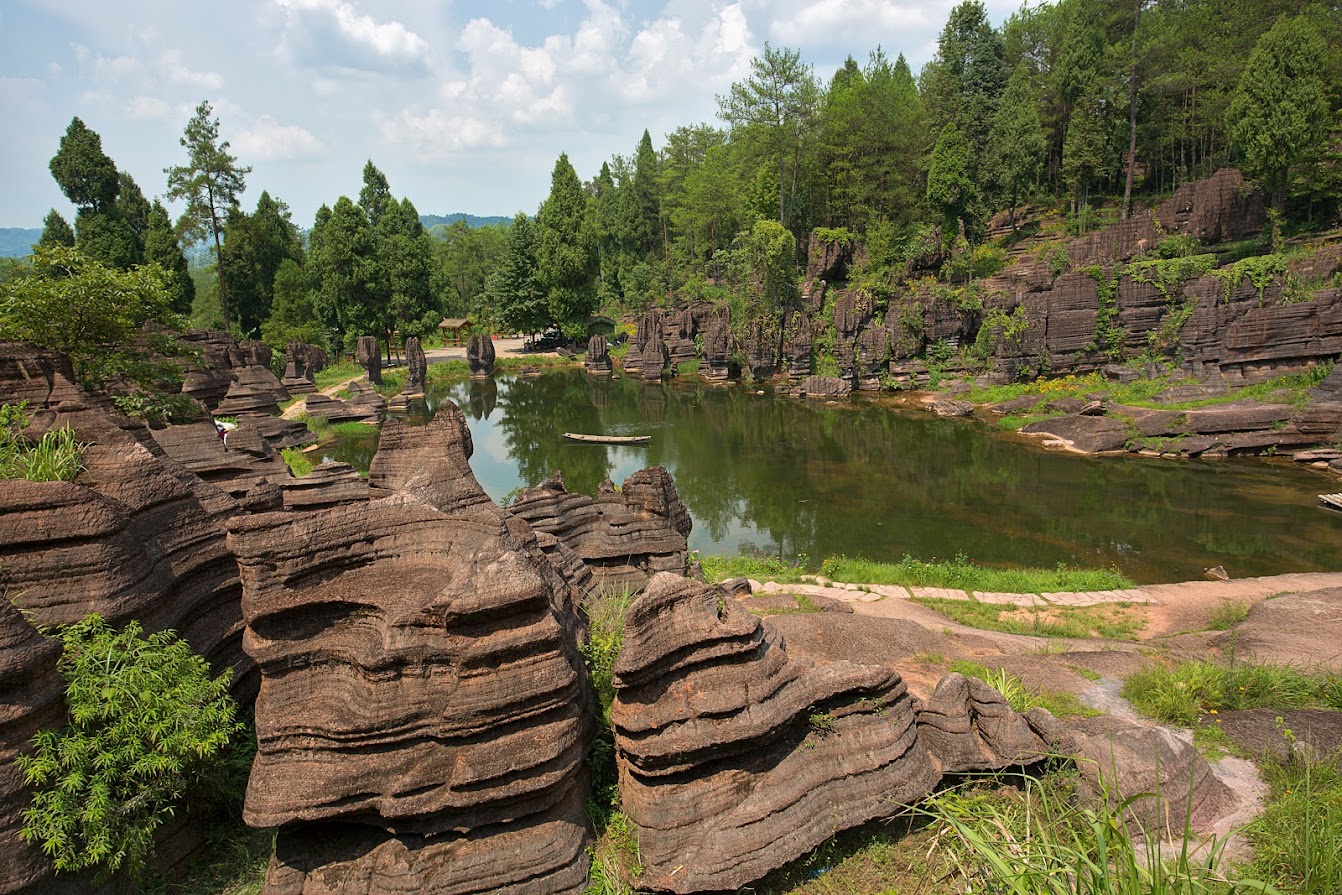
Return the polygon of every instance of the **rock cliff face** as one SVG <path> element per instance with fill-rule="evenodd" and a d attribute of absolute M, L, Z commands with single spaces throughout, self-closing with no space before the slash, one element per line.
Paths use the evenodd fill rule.
<path fill-rule="evenodd" d="M 789 655 L 780 636 L 720 589 L 665 573 L 655 577 L 629 610 L 624 647 L 615 665 L 616 698 L 612 710 L 624 811 L 637 826 L 644 874 L 639 887 L 681 893 L 734 889 L 795 858 L 839 831 L 887 815 L 931 792 L 940 775 L 919 740 L 912 702 L 898 674 L 887 668 L 838 662 L 821 666 Z"/>
<path fill-rule="evenodd" d="M 371 480 L 384 499 L 298 514 L 268 513 L 233 520 L 228 537 L 243 573 L 247 652 L 256 660 L 263 678 L 255 709 L 259 744 L 244 810 L 249 824 L 282 828 L 265 890 L 273 895 L 316 892 L 355 893 L 579 892 L 585 886 L 587 833 L 581 765 L 590 742 L 592 713 L 576 644 L 578 595 L 542 550 L 528 525 L 492 504 L 468 472 L 469 440 L 461 414 L 445 406 L 429 426 L 413 428 L 389 421 Z"/>
<path fill-rule="evenodd" d="M 648 311 L 638 320 L 636 332 L 624 361 L 624 366 L 627 374 L 649 379 L 656 379 L 661 377 L 671 364 L 671 355 L 665 339 L 664 324 L 662 312 L 655 308 Z"/>
<path fill-rule="evenodd" d="M 953 673 L 940 680 L 931 698 L 916 706 L 920 738 L 944 775 L 999 770 L 1010 766 L 1035 763 L 1052 752 L 1052 746 L 1066 735 L 1050 713 L 1038 708 L 1021 716 L 1010 708 L 1001 694 L 980 680 Z"/>
<path fill-rule="evenodd" d="M 680 501 L 669 473 L 662 466 L 637 471 L 618 490 L 608 481 L 601 484 L 596 498 L 566 491 L 562 474 L 558 472 L 541 485 L 519 492 L 508 509 L 529 523 L 536 531 L 551 535 L 589 567 L 597 582 L 615 588 L 641 589 L 651 576 L 659 572 L 684 573 L 688 559 L 687 537 L 692 527 L 688 512 Z"/>
<path fill-rule="evenodd" d="M 608 373 L 612 371 L 613 365 L 605 335 L 596 334 L 590 337 L 583 362 L 585 370 L 590 373 Z"/>
<path fill-rule="evenodd" d="M 314 374 L 329 364 L 329 357 L 324 349 L 297 341 L 290 341 L 286 347 L 285 356 L 286 361 L 285 372 L 281 382 L 291 394 L 301 394 L 315 391 Z"/>

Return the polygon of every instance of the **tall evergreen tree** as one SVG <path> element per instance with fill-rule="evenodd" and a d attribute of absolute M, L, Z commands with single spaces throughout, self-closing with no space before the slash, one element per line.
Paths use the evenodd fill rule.
<path fill-rule="evenodd" d="M 173 312 L 183 315 L 190 314 L 195 296 L 195 286 L 184 255 L 166 209 L 157 199 L 151 207 L 147 220 L 144 239 L 144 263 L 157 264 L 168 274 L 165 284 Z"/>
<path fill-rule="evenodd" d="M 380 331 L 384 315 L 374 285 L 376 274 L 376 255 L 372 229 L 363 210 L 347 197 L 341 196 L 333 208 L 322 207 L 318 212 L 310 238 L 308 267 L 314 286 L 314 304 L 325 325 L 335 333 L 333 348 L 350 350 L 360 335 Z"/>
<path fill-rule="evenodd" d="M 74 117 L 60 141 L 58 152 L 50 161 L 51 173 L 66 196 L 78 209 L 99 212 L 110 210 L 116 201 L 119 189 L 118 173 L 113 160 L 103 152 L 99 135 L 87 127 L 80 118 Z"/>
<path fill-rule="evenodd" d="M 1011 223 L 1014 229 L 1016 208 L 1021 198 L 1040 173 L 1046 152 L 1046 146 L 1038 114 L 1038 104 L 1034 93 L 1030 68 L 1023 62 L 1017 65 L 1005 90 L 993 121 L 989 137 L 990 157 L 988 167 L 1003 199 L 1008 203 Z"/>
<path fill-rule="evenodd" d="M 566 154 L 561 153 L 553 169 L 550 194 L 542 205 L 537 218 L 537 254 L 538 278 L 546 289 L 547 304 L 553 320 L 571 337 L 585 332 L 586 318 L 596 311 L 597 241 L 580 181 Z"/>
<path fill-rule="evenodd" d="M 503 257 L 499 265 L 488 279 L 485 292 L 486 305 L 493 320 L 502 331 L 531 334 L 543 331 L 551 321 L 546 291 L 538 276 L 536 227 L 526 213 L 518 212 L 507 232 Z"/>
<path fill-rule="evenodd" d="M 302 263 L 303 255 L 300 239 L 286 204 L 271 197 L 267 190 L 262 192 L 252 215 L 236 207 L 229 210 L 225 230 L 223 280 L 231 298 L 240 330 L 247 334 L 255 333 L 269 314 L 273 296 L 273 284 L 276 271 L 286 258 Z"/>
<path fill-rule="evenodd" d="M 43 231 L 37 245 L 44 248 L 59 246 L 73 247 L 76 241 L 74 232 L 68 223 L 58 211 L 51 209 L 45 218 Z"/>
<path fill-rule="evenodd" d="M 237 197 L 245 190 L 245 176 L 252 171 L 249 166 L 239 166 L 235 157 L 228 153 L 229 142 L 219 140 L 219 120 L 211 117 L 212 109 L 207 101 L 198 105 L 179 142 L 188 152 L 188 164 L 163 169 L 168 176 L 167 199 L 186 201 L 186 208 L 178 224 L 179 234 L 197 242 L 209 236 L 214 240 L 221 312 L 225 326 L 230 325 L 229 302 L 223 279 L 222 234 L 227 212 L 238 205 Z"/>
<path fill-rule="evenodd" d="M 645 129 L 636 150 L 632 183 L 632 195 L 634 207 L 634 224 L 632 236 L 635 250 L 642 256 L 646 257 L 660 252 L 663 243 L 660 175 L 657 155 L 653 147 L 649 132 Z"/>

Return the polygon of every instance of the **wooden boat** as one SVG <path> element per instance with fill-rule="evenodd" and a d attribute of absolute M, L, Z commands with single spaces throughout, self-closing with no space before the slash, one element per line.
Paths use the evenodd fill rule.
<path fill-rule="evenodd" d="M 1322 507 L 1336 511 L 1342 512 L 1342 493 L 1328 494 L 1319 495 L 1319 502 Z"/>
<path fill-rule="evenodd" d="M 573 433 L 563 433 L 564 437 L 571 440 L 588 443 L 593 443 L 623 445 L 643 445 L 649 443 L 651 439 L 650 435 L 621 436 L 615 435 L 597 435 Z"/>

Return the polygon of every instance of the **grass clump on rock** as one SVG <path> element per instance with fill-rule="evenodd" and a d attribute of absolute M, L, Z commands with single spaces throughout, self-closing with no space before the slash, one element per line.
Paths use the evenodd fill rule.
<path fill-rule="evenodd" d="M 0 478 L 36 481 L 72 481 L 84 469 L 83 460 L 84 446 L 77 441 L 72 429 L 66 426 L 48 431 L 36 442 L 25 438 L 19 433 L 29 422 L 26 401 L 18 404 L 0 404 Z"/>

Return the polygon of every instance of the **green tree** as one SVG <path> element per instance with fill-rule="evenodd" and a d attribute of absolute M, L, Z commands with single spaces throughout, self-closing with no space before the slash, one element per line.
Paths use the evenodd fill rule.
<path fill-rule="evenodd" d="M 314 302 L 322 322 L 336 334 L 333 346 L 336 350 L 351 349 L 358 336 L 381 331 L 383 312 L 375 286 L 377 260 L 373 232 L 365 212 L 347 197 L 341 196 L 333 208 L 321 207 L 309 237 L 308 271 L 314 286 Z"/>
<path fill-rule="evenodd" d="M 433 229 L 441 235 L 433 247 L 438 279 L 442 282 L 445 294 L 444 312 L 449 316 L 470 316 L 479 315 L 488 276 L 503 260 L 508 229 L 505 224 L 473 228 L 462 219 L 444 227 Z"/>
<path fill-rule="evenodd" d="M 131 175 L 125 172 L 118 172 L 119 191 L 115 206 L 118 214 L 128 227 L 134 236 L 139 252 L 135 263 L 141 263 L 143 259 L 144 240 L 152 207 Z"/>
<path fill-rule="evenodd" d="M 301 263 L 303 256 L 301 241 L 286 204 L 263 191 L 252 214 L 247 214 L 237 207 L 229 209 L 226 226 L 223 259 L 223 279 L 234 310 L 238 327 L 245 334 L 255 333 L 270 312 L 275 274 L 283 260 L 292 259 Z"/>
<path fill-rule="evenodd" d="M 211 117 L 212 109 L 208 102 L 201 102 L 186 126 L 179 144 L 188 150 L 188 163 L 164 169 L 168 177 L 167 199 L 186 201 L 186 206 L 178 225 L 180 234 L 194 242 L 210 237 L 214 240 L 221 312 L 226 327 L 230 324 L 229 301 L 223 278 L 222 237 L 224 223 L 228 210 L 238 206 L 237 196 L 245 191 L 245 176 L 251 172 L 250 166 L 239 166 L 235 157 L 228 153 L 229 142 L 219 140 L 219 120 Z"/>
<path fill-rule="evenodd" d="M 1330 120 L 1327 83 L 1323 79 L 1325 44 L 1317 31 L 1304 16 L 1281 19 L 1261 37 L 1251 54 L 1228 109 L 1229 134 L 1247 161 L 1250 173 L 1261 177 L 1270 190 L 1275 208 L 1280 212 L 1284 207 L 1291 168 L 1319 146 L 1328 130 Z"/>
<path fill-rule="evenodd" d="M 195 296 L 195 286 L 185 257 L 167 211 L 157 199 L 152 205 L 148 216 L 144 239 L 144 264 L 157 264 L 167 275 L 165 287 L 170 297 L 170 307 L 174 313 L 185 315 L 190 313 Z"/>
<path fill-rule="evenodd" d="M 371 225 L 376 228 L 379 224 L 383 216 L 394 201 L 387 178 L 374 164 L 371 159 L 366 161 L 362 174 L 362 186 L 358 200 L 359 205 L 368 217 Z"/>
<path fill-rule="evenodd" d="M 525 213 L 518 212 L 506 234 L 504 254 L 500 264 L 488 278 L 485 295 L 485 304 L 501 331 L 529 334 L 543 331 L 551 320 L 545 289 L 539 279 L 537 267 L 537 240 L 536 227 Z"/>
<path fill-rule="evenodd" d="M 407 197 L 398 202 L 391 200 L 378 225 L 374 227 L 379 274 L 386 297 L 384 331 L 390 348 L 391 330 L 399 330 L 403 336 L 423 336 L 436 329 L 442 315 L 433 293 L 433 264 L 432 247 L 420 221 L 416 208 Z"/>
<path fill-rule="evenodd" d="M 943 223 L 942 241 L 950 242 L 955 239 L 960 223 L 964 222 L 976 194 L 974 184 L 970 177 L 969 147 L 957 126 L 952 122 L 945 125 L 938 138 L 930 160 L 927 178 L 926 197 L 928 204 L 941 212 Z"/>
<path fill-rule="evenodd" d="M 22 839 L 41 846 L 59 871 L 97 870 L 104 877 L 119 873 L 132 880 L 141 876 L 153 851 L 154 831 L 175 814 L 192 786 L 204 778 L 231 737 L 241 729 L 227 686 L 231 671 L 211 679 L 207 663 L 171 630 L 144 636 L 139 622 L 130 622 L 118 633 L 96 614 L 59 631 L 63 649 L 57 668 L 66 682 L 67 727 L 40 731 L 33 739 L 34 751 L 19 756 L 15 762 L 34 791 L 32 803 L 23 813 Z"/>
<path fill-rule="evenodd" d="M 802 64 L 799 51 L 772 48 L 766 41 L 763 56 L 751 60 L 752 74 L 746 81 L 734 83 L 726 96 L 718 96 L 719 116 L 731 126 L 733 138 L 744 139 L 748 145 L 759 147 L 763 154 L 773 162 L 778 178 L 778 196 L 779 224 L 787 224 L 787 195 L 795 194 L 804 144 L 810 132 L 818 101 L 818 90 L 810 67 Z"/>
<path fill-rule="evenodd" d="M 43 231 L 37 245 L 44 248 L 58 246 L 73 247 L 75 243 L 75 234 L 69 224 L 57 210 L 51 209 L 45 218 Z"/>
<path fill-rule="evenodd" d="M 118 173 L 114 163 L 102 150 L 100 136 L 85 125 L 80 118 L 74 117 L 60 141 L 58 152 L 50 161 L 51 173 L 67 198 L 78 208 L 101 212 L 111 209 L 116 201 L 119 188 Z"/>
<path fill-rule="evenodd" d="M 143 250 L 132 228 L 114 205 L 106 211 L 97 211 L 90 208 L 81 209 L 77 215 L 75 224 L 76 236 L 75 246 L 86 256 L 121 270 L 128 270 L 143 261 Z"/>
<path fill-rule="evenodd" d="M 552 171 L 551 192 L 538 212 L 536 253 L 538 278 L 546 290 L 546 300 L 552 319 L 572 338 L 585 332 L 587 317 L 597 310 L 596 281 L 598 262 L 596 232 L 588 214 L 588 207 L 581 183 L 566 154 L 561 153 Z"/>
<path fill-rule="evenodd" d="M 1009 204 L 1011 225 L 1014 229 L 1016 208 L 1025 192 L 1040 174 L 1046 153 L 1046 146 L 1038 114 L 1038 106 L 1028 65 L 1021 63 L 1014 70 L 1002 97 L 990 131 L 989 142 L 991 154 L 989 166 L 1000 192 Z"/>
<path fill-rule="evenodd" d="M 1106 169 L 1107 139 L 1110 130 L 1106 117 L 1108 106 L 1097 92 L 1087 92 L 1076 104 L 1069 122 L 1063 149 L 1063 175 L 1072 192 L 1074 212 L 1081 216 L 1083 229 L 1085 225 L 1085 213 L 1089 205 L 1090 188 Z"/>
<path fill-rule="evenodd" d="M 303 271 L 293 258 L 285 258 L 281 262 L 273 278 L 273 299 L 270 316 L 261 324 L 261 339 L 279 353 L 284 351 L 289 342 L 296 341 L 318 345 L 325 345 L 325 336 L 317 314 L 311 294 L 307 287 Z"/>
<path fill-rule="evenodd" d="M 658 252 L 663 244 L 663 238 L 661 200 L 660 165 L 648 131 L 644 130 L 636 151 L 631 194 L 634 207 L 634 224 L 632 236 L 635 250 L 645 258 Z"/>

